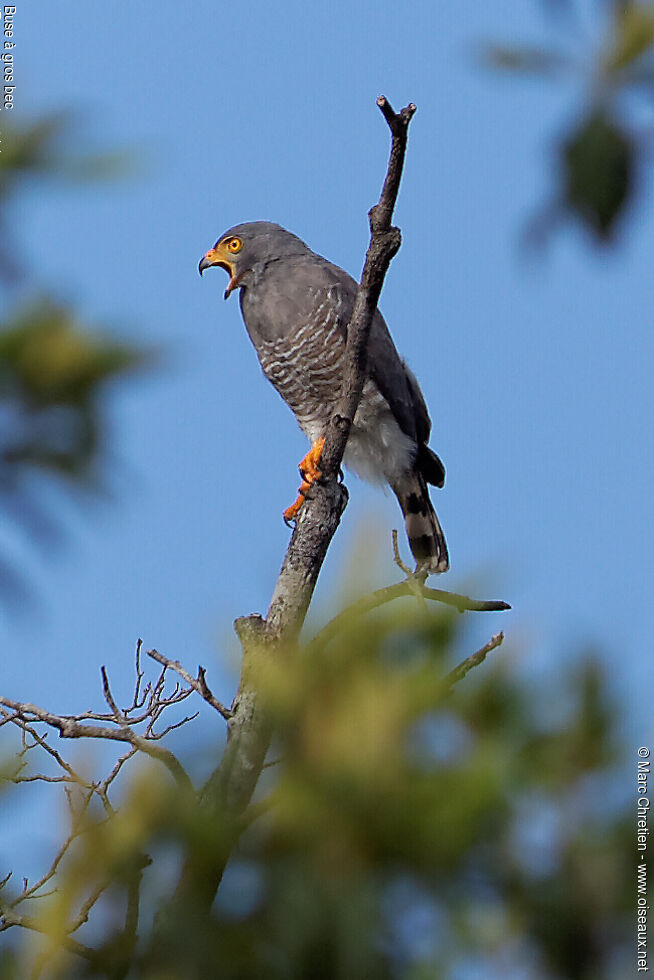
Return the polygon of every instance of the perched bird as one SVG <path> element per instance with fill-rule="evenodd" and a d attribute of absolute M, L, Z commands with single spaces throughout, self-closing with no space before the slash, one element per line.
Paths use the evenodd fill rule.
<path fill-rule="evenodd" d="M 304 480 L 298 500 L 284 513 L 287 521 L 295 518 L 303 500 L 303 493 L 320 474 L 319 465 L 327 424 L 334 413 L 340 392 L 347 328 L 353 309 L 358 284 L 343 270 L 312 251 L 302 240 L 275 223 L 259 221 L 236 225 L 223 234 L 199 262 L 200 274 L 213 265 L 225 269 L 230 277 L 224 299 L 239 288 L 242 317 L 265 374 L 294 413 L 313 446 L 299 467 Z M 375 311 L 368 345 L 367 378 L 346 446 L 343 464 L 362 478 L 377 484 L 389 484 L 397 497 L 403 513 L 410 546 L 419 568 L 428 572 L 444 572 L 450 567 L 445 537 L 431 503 L 427 485 L 444 486 L 445 466 L 428 446 L 431 424 L 424 398 L 415 377 L 398 354 L 381 313 Z"/>

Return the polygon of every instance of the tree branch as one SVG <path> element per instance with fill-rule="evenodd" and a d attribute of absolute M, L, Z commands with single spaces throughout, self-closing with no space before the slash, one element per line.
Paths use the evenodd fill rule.
<path fill-rule="evenodd" d="M 40 933 L 47 934 L 47 929 L 40 921 L 32 917 L 22 915 L 10 909 L 5 910 L 0 902 L 0 915 L 3 921 L 0 931 L 4 931 L 14 926 L 19 926 Z M 92 962 L 97 960 L 98 956 L 97 952 L 90 947 L 84 945 L 66 935 L 58 939 L 64 949 Z"/>
<path fill-rule="evenodd" d="M 19 702 L 0 696 L 0 705 L 12 713 L 4 718 L 30 734 L 41 747 L 53 757 L 66 773 L 67 781 L 88 785 L 34 729 L 34 725 L 43 724 L 58 731 L 61 738 L 88 738 L 124 742 L 163 763 L 169 770 L 179 785 L 192 793 L 193 786 L 184 768 L 172 752 L 157 743 L 166 732 L 155 733 L 152 726 L 165 708 L 187 698 L 192 689 L 182 691 L 176 690 L 168 697 L 163 696 L 163 672 L 150 695 L 148 709 L 137 716 L 130 716 L 131 707 L 122 711 L 117 706 L 111 693 L 106 672 L 102 667 L 103 689 L 107 702 L 111 708 L 111 714 L 88 712 L 77 715 L 59 715 L 31 703 Z M 133 727 L 147 721 L 147 726 L 144 734 L 137 733 Z M 88 720 L 108 722 L 116 726 L 85 724 Z M 179 724 L 183 724 L 191 718 L 185 718 Z"/>
<path fill-rule="evenodd" d="M 198 666 L 198 677 L 194 679 L 179 662 L 171 660 L 154 649 L 147 651 L 147 655 L 167 668 L 173 670 L 209 704 L 222 715 L 227 722 L 232 716 L 232 711 L 224 706 L 213 694 L 206 683 L 206 670 L 202 666 Z"/>
<path fill-rule="evenodd" d="M 361 598 L 347 607 L 330 621 L 314 636 L 309 645 L 309 650 L 320 648 L 331 642 L 346 625 L 354 619 L 382 605 L 402 597 L 417 596 L 440 602 L 456 608 L 459 612 L 468 611 L 503 611 L 511 608 L 507 602 L 496 600 L 476 600 L 464 595 L 426 587 L 420 576 L 411 576 L 405 580 L 394 585 L 377 590 Z"/>
<path fill-rule="evenodd" d="M 469 671 L 483 662 L 489 652 L 501 645 L 504 639 L 504 634 L 501 630 L 491 638 L 484 646 L 464 660 L 445 677 L 443 682 L 445 687 L 451 687 L 463 679 Z"/>
<path fill-rule="evenodd" d="M 336 476 L 340 467 L 354 416 L 359 403 L 366 375 L 368 337 L 386 273 L 401 244 L 400 229 L 390 226 L 399 188 L 407 143 L 409 125 L 417 106 L 410 104 L 397 115 L 383 95 L 376 101 L 391 129 L 392 139 L 389 163 L 379 202 L 369 212 L 371 237 L 347 335 L 341 395 L 337 411 L 330 423 L 320 465 L 324 480 Z"/>
<path fill-rule="evenodd" d="M 73 844 L 80 836 L 83 831 L 82 818 L 88 808 L 93 794 L 92 790 L 84 795 L 80 809 L 76 813 L 71 807 L 71 830 L 68 836 L 56 853 L 49 868 L 40 879 L 30 886 L 26 877 L 23 882 L 23 889 L 14 900 L 8 903 L 6 907 L 13 909 L 23 901 L 34 898 L 45 897 L 42 891 L 43 887 L 53 879 L 61 862 Z"/>
<path fill-rule="evenodd" d="M 342 385 L 337 410 L 328 425 L 321 460 L 322 479 L 311 487 L 296 523 L 265 619 L 257 615 L 238 619 L 234 625 L 244 650 L 241 677 L 228 725 L 228 741 L 221 763 L 205 787 L 202 798 L 211 813 L 231 821 L 237 838 L 239 819 L 249 803 L 264 764 L 271 737 L 271 725 L 262 708 L 256 681 L 258 664 L 293 649 L 301 630 L 329 544 L 334 536 L 347 501 L 347 492 L 337 479 L 353 418 L 357 409 L 366 376 L 367 346 L 372 320 L 390 262 L 400 247 L 401 235 L 391 224 L 402 172 L 409 124 L 416 108 L 411 104 L 397 114 L 383 96 L 376 101 L 391 131 L 390 158 L 379 202 L 369 213 L 371 237 L 347 333 Z M 223 860 L 208 868 L 205 855 L 189 853 L 176 891 L 175 902 L 196 901 L 198 914 L 209 911 L 230 852 L 226 848 Z M 162 918 L 163 932 L 174 913 L 171 909 Z"/>

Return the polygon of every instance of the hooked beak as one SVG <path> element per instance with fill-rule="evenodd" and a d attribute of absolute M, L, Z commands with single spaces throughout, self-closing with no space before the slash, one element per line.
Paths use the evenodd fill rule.
<path fill-rule="evenodd" d="M 238 285 L 238 280 L 233 267 L 216 248 L 211 248 L 203 257 L 200 261 L 198 268 L 201 276 L 206 269 L 214 266 L 218 266 L 226 270 L 230 276 L 228 286 L 224 294 L 224 299 L 227 299 L 231 293 Z"/>

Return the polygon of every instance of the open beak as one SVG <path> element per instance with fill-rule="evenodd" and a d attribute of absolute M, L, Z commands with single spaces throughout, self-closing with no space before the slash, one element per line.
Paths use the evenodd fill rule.
<path fill-rule="evenodd" d="M 223 298 L 227 299 L 231 293 L 238 285 L 238 281 L 233 267 L 216 248 L 212 248 L 204 255 L 199 264 L 199 272 L 201 276 L 205 270 L 211 267 L 218 266 L 224 269 L 231 276 Z"/>

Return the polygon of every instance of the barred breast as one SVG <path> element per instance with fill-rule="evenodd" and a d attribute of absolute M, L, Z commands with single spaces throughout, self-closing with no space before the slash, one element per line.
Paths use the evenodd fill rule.
<path fill-rule="evenodd" d="M 336 408 L 341 386 L 345 345 L 342 327 L 336 309 L 327 301 L 314 312 L 320 315 L 312 317 L 295 330 L 273 341 L 259 340 L 257 350 L 263 371 L 293 412 L 302 430 L 313 443 L 323 434 Z M 368 379 L 365 383 L 344 456 L 344 465 L 368 482 L 386 484 L 412 465 L 416 454 L 416 443 L 401 430 L 386 400 L 372 380 Z"/>

